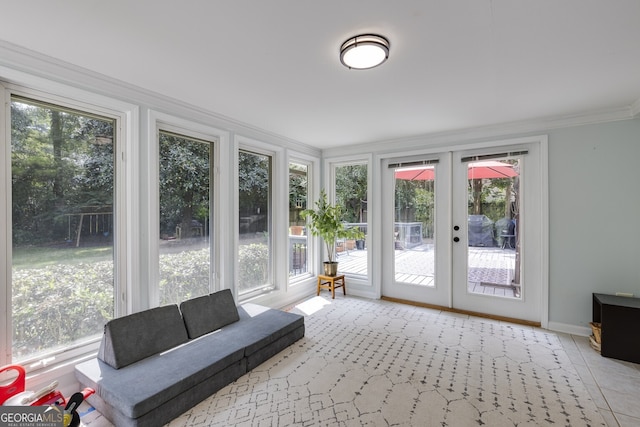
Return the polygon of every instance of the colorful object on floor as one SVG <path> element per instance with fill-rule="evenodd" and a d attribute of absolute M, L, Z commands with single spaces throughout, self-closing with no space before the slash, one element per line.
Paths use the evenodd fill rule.
<path fill-rule="evenodd" d="M 5 386 L 0 386 L 0 405 L 4 404 L 4 402 L 14 395 L 23 392 L 25 388 L 25 378 L 26 374 L 24 368 L 19 365 L 8 365 L 0 368 L 0 374 L 14 370 L 18 372 L 16 379 L 12 382 Z"/>
<path fill-rule="evenodd" d="M 55 381 L 47 386 L 35 392 L 33 391 L 25 391 L 24 383 L 21 383 L 12 390 L 12 394 L 7 396 L 3 403 L 4 406 L 34 406 L 57 405 L 64 405 L 66 402 L 64 397 L 60 391 L 55 389 L 57 388 L 59 382 Z"/>
<path fill-rule="evenodd" d="M 63 423 L 64 427 L 77 427 L 80 422 L 80 417 L 77 411 L 77 409 L 84 399 L 84 395 L 80 392 L 76 392 L 70 397 L 68 402 L 65 408 L 64 413 Z"/>
<path fill-rule="evenodd" d="M 50 384 L 35 392 L 31 391 L 25 391 L 25 379 L 26 373 L 24 367 L 17 365 L 10 365 L 0 368 L 0 374 L 11 371 L 17 371 L 17 377 L 10 383 L 4 386 L 0 386 L 0 404 L 6 406 L 45 406 L 50 405 L 65 406 L 63 423 L 64 427 L 76 427 L 80 425 L 80 416 L 77 411 L 78 406 L 89 396 L 95 392 L 93 389 L 88 387 L 79 392 L 74 393 L 67 401 L 61 392 L 56 389 L 58 382 L 54 381 Z"/>
<path fill-rule="evenodd" d="M 55 388 L 59 385 L 57 381 L 54 381 L 36 392 L 30 391 L 24 391 L 9 398 L 5 403 L 6 406 L 40 406 L 58 404 L 64 404 L 64 396 Z"/>

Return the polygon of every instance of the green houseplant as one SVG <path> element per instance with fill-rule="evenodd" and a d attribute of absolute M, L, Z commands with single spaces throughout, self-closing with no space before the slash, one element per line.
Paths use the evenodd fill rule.
<path fill-rule="evenodd" d="M 334 276 L 337 274 L 337 263 L 335 260 L 336 243 L 338 239 L 364 239 L 364 233 L 358 228 L 352 227 L 348 229 L 341 220 L 342 212 L 341 206 L 329 204 L 326 193 L 323 188 L 318 199 L 315 204 L 315 209 L 306 209 L 301 212 L 301 217 L 308 220 L 308 225 L 310 233 L 314 236 L 320 236 L 325 242 L 328 260 L 324 262 L 324 271 L 325 275 Z"/>

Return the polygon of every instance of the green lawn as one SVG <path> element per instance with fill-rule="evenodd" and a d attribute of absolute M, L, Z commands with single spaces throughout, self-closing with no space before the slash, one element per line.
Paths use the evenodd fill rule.
<path fill-rule="evenodd" d="M 113 249 L 110 245 L 105 247 L 66 247 L 62 248 L 50 247 L 31 247 L 13 248 L 13 267 L 17 269 L 40 268 L 51 265 L 56 265 L 62 263 L 66 264 L 89 263 L 100 261 L 111 260 L 113 256 Z"/>

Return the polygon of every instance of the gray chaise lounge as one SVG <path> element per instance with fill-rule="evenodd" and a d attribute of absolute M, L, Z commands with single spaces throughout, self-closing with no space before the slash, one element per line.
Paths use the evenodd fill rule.
<path fill-rule="evenodd" d="M 304 336 L 304 317 L 299 315 L 252 304 L 245 304 L 237 307 L 229 289 L 183 302 L 180 306 L 170 305 L 152 309 L 115 319 L 107 323 L 98 357 L 76 365 L 76 376 L 81 386 L 94 388 L 96 392 L 87 401 L 117 426 L 162 426 Z"/>

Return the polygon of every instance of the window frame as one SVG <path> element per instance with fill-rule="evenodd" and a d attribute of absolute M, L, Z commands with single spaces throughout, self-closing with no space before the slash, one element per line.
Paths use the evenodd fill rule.
<path fill-rule="evenodd" d="M 11 83 L 0 80 L 0 88 L 4 101 L 0 107 L 0 123 L 5 131 L 0 136 L 0 164 L 5 172 L 0 179 L 0 238 L 4 245 L 0 245 L 0 264 L 4 266 L 5 274 L 0 277 L 0 291 L 5 297 L 0 303 L 0 310 L 6 314 L 0 317 L 0 327 L 8 332 L 0 345 L 0 365 L 15 363 L 12 359 L 13 337 L 12 306 L 12 201 L 11 169 L 12 165 L 11 116 L 11 107 L 12 97 L 20 97 L 87 114 L 114 120 L 114 242 L 113 246 L 114 280 L 114 318 L 127 312 L 131 299 L 131 263 L 127 255 L 135 244 L 135 240 L 132 236 L 134 229 L 127 219 L 134 207 L 135 189 L 127 184 L 127 177 L 132 176 L 132 163 L 137 157 L 137 150 L 132 147 L 131 141 L 138 114 L 138 107 L 133 105 L 102 96 L 55 84 L 54 90 L 47 92 L 26 86 L 29 82 L 22 84 Z M 29 373 L 37 372 L 50 366 L 61 365 L 72 359 L 97 351 L 101 337 L 99 334 L 74 344 L 44 352 L 37 356 L 19 360 Z"/>
<path fill-rule="evenodd" d="M 350 156 L 346 156 L 324 159 L 324 168 L 325 172 L 324 183 L 330 203 L 336 203 L 336 171 L 338 167 L 357 165 L 365 165 L 367 168 L 367 202 L 369 207 L 366 224 L 369 231 L 375 232 L 376 228 L 376 220 L 373 216 L 376 201 L 372 195 L 373 182 L 372 181 L 374 164 L 373 159 L 371 154 L 363 156 L 362 155 Z M 373 276 L 378 273 L 372 268 L 373 264 L 372 260 L 377 256 L 378 249 L 375 244 L 376 236 L 368 232 L 367 235 L 368 248 L 367 253 L 367 275 L 355 275 L 348 272 L 343 273 L 350 279 L 350 282 L 354 288 L 364 287 L 369 290 L 373 285 Z"/>
<path fill-rule="evenodd" d="M 160 134 L 168 135 L 204 144 L 207 146 L 209 158 L 209 185 L 207 189 L 208 197 L 208 220 L 204 230 L 209 230 L 209 234 L 207 240 L 209 261 L 207 294 L 214 292 L 215 286 L 215 253 L 213 243 L 216 237 L 212 232 L 214 229 L 212 226 L 214 220 L 213 216 L 214 212 L 214 198 L 215 166 L 216 158 L 214 157 L 217 141 L 213 138 L 205 136 L 207 135 L 196 136 L 177 131 L 172 126 L 158 126 L 156 145 L 160 146 Z M 154 289 L 159 294 L 159 288 L 160 280 L 158 280 Z M 157 231 L 158 245 L 161 239 L 159 226 Z M 181 300 L 177 301 L 171 301 L 166 303 L 175 303 L 180 304 Z M 159 173 L 161 168 L 159 157 L 158 160 L 158 167 Z M 161 198 L 160 191 L 158 191 L 159 203 Z M 160 268 L 160 257 L 158 257 L 158 265 Z M 160 183 L 158 178 L 157 184 L 159 189 Z M 204 296 L 203 295 L 193 295 L 193 297 Z M 160 208 L 156 214 L 160 215 Z M 159 270 L 158 275 L 159 279 L 161 279 Z M 159 304 L 165 304 L 160 301 Z M 185 233 L 189 233 L 188 229 Z"/>
<path fill-rule="evenodd" d="M 316 168 L 315 167 L 316 163 L 311 159 L 293 155 L 288 158 L 287 165 L 287 196 L 290 192 L 289 169 L 290 163 L 295 163 L 303 165 L 307 167 L 307 171 L 306 175 L 307 179 L 307 208 L 313 207 L 314 199 L 314 183 L 317 181 L 314 176 Z M 289 273 L 291 266 L 287 266 L 288 283 L 292 287 L 305 283 L 309 278 L 313 277 L 316 270 L 315 261 L 315 246 L 313 236 L 307 233 L 307 252 L 306 257 L 307 271 L 298 275 L 290 276 Z M 287 233 L 287 259 L 289 259 L 288 255 L 289 251 L 288 232 Z M 287 212 L 289 207 L 287 198 Z M 289 227 L 287 225 L 287 232 Z"/>
<path fill-rule="evenodd" d="M 264 142 L 241 136 L 236 136 L 234 147 L 234 203 L 233 210 L 235 260 L 234 265 L 234 282 L 233 291 L 235 298 L 238 303 L 261 298 L 270 294 L 279 293 L 284 287 L 278 283 L 288 283 L 282 279 L 286 273 L 288 277 L 288 263 L 284 263 L 280 266 L 276 265 L 275 260 L 286 254 L 286 244 L 285 239 L 277 238 L 288 222 L 288 215 L 278 215 L 279 207 L 283 205 L 285 195 L 288 201 L 288 185 L 285 192 L 284 183 L 288 176 L 281 172 L 288 169 L 288 164 L 283 153 L 283 148 Z M 242 151 L 248 152 L 271 157 L 271 175 L 269 204 L 270 212 L 268 227 L 269 231 L 269 278 L 263 289 L 259 289 L 240 295 L 239 289 L 240 265 L 239 259 L 240 239 L 239 227 L 240 223 L 239 210 L 240 206 L 239 197 L 239 153 Z"/>
<path fill-rule="evenodd" d="M 149 219 L 146 231 L 148 239 L 145 243 L 148 249 L 149 255 L 148 262 L 145 267 L 149 278 L 147 287 L 141 289 L 143 302 L 146 308 L 159 306 L 160 300 L 159 288 L 160 274 L 159 249 L 160 208 L 159 181 L 159 133 L 163 131 L 211 143 L 210 186 L 210 218 L 209 223 L 210 237 L 209 241 L 210 259 L 210 292 L 221 290 L 221 279 L 224 253 L 221 249 L 224 238 L 224 232 L 221 226 L 221 217 L 225 214 L 220 208 L 220 201 L 225 199 L 222 193 L 224 188 L 220 183 L 221 169 L 224 164 L 221 160 L 223 148 L 227 139 L 226 132 L 213 127 L 152 110 L 149 114 L 147 145 L 143 148 L 147 151 L 149 162 L 146 183 L 150 186 L 145 203 L 149 210 Z"/>

